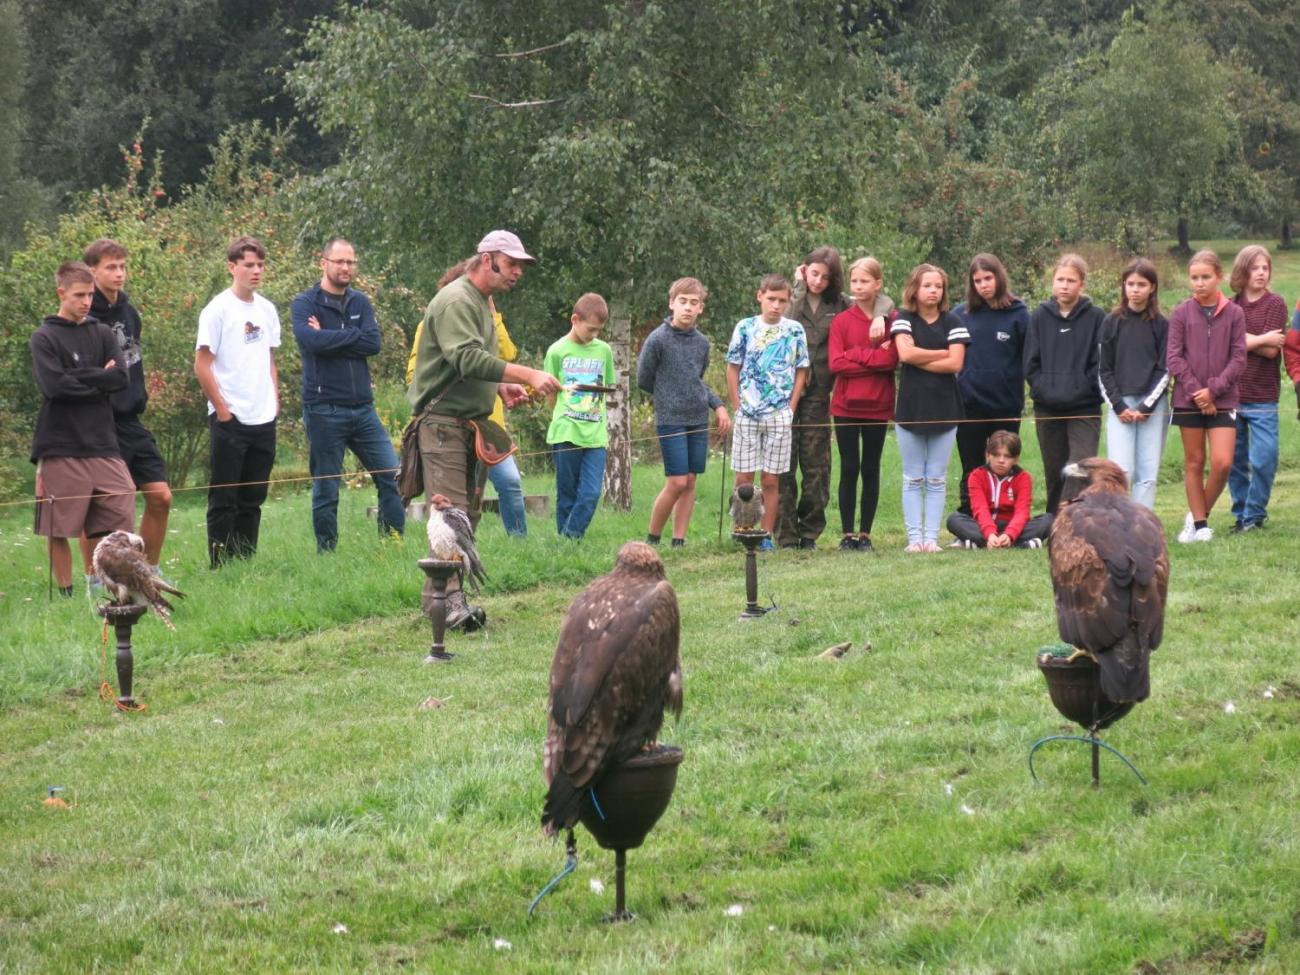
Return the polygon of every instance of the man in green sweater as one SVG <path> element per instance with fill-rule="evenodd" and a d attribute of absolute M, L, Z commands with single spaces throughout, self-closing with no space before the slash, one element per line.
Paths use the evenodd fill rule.
<path fill-rule="evenodd" d="M 559 392 L 560 381 L 545 372 L 500 359 L 489 297 L 512 289 L 534 258 L 525 251 L 519 238 L 511 232 L 496 229 L 482 238 L 465 274 L 439 291 L 427 308 L 416 352 L 415 372 L 407 396 L 415 415 L 420 417 L 418 438 L 427 497 L 440 493 L 465 511 L 476 528 L 480 515 L 480 493 L 473 431 L 467 420 L 487 420 L 498 393 L 509 409 L 527 400 L 530 395 Z M 455 579 L 448 587 L 448 626 L 474 628 L 486 618 L 481 609 L 469 606 Z M 427 581 L 421 600 L 425 614 L 431 613 L 433 589 Z"/>

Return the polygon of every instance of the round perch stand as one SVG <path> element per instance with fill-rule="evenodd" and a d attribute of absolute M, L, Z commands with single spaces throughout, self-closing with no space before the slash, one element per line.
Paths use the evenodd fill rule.
<path fill-rule="evenodd" d="M 585 806 L 580 819 L 602 848 L 615 850 L 616 901 L 614 913 L 603 919 L 608 922 L 631 921 L 636 916 L 626 909 L 625 894 L 626 850 L 639 847 L 666 809 L 673 793 L 683 753 L 680 748 L 660 745 L 653 750 L 638 755 L 607 772 L 592 789 L 592 802 Z"/>
<path fill-rule="evenodd" d="M 767 531 L 759 531 L 733 531 L 731 535 L 732 539 L 742 544 L 746 551 L 746 607 L 740 616 L 741 620 L 761 618 L 768 610 L 758 605 L 757 547 L 771 536 Z"/>
<path fill-rule="evenodd" d="M 433 641 L 429 653 L 423 661 L 427 664 L 450 662 L 455 655 L 446 651 L 444 643 L 447 613 L 446 600 L 446 588 L 450 577 L 460 571 L 462 566 L 459 561 L 425 558 L 418 560 L 418 565 L 431 582 L 434 592 L 431 610 L 432 634 Z"/>
<path fill-rule="evenodd" d="M 1044 744 L 1055 741 L 1079 741 L 1091 746 L 1091 772 L 1093 789 L 1099 787 L 1100 751 L 1104 749 L 1117 757 L 1130 769 L 1144 786 L 1148 782 L 1128 758 L 1098 737 L 1097 732 L 1115 723 L 1131 711 L 1135 703 L 1129 702 L 1116 704 L 1103 695 L 1100 686 L 1100 668 L 1092 659 L 1082 655 L 1071 662 L 1068 658 L 1045 651 L 1037 656 L 1037 664 L 1046 681 L 1052 703 L 1061 715 L 1078 724 L 1087 732 L 1086 736 L 1054 735 L 1041 738 L 1032 745 L 1028 758 L 1029 770 L 1034 781 L 1039 781 L 1034 768 L 1034 754 Z"/>
<path fill-rule="evenodd" d="M 145 605 L 108 603 L 99 606 L 96 612 L 114 627 L 116 638 L 116 667 L 118 679 L 118 696 L 115 702 L 119 710 L 135 710 L 136 706 L 132 693 L 133 681 L 132 628 L 148 610 Z"/>

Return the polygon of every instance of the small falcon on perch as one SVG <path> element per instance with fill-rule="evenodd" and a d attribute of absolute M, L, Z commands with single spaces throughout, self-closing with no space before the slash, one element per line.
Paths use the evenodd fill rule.
<path fill-rule="evenodd" d="M 176 630 L 169 617 L 173 607 L 162 593 L 183 597 L 185 594 L 160 578 L 146 559 L 144 542 L 140 535 L 119 530 L 111 533 L 100 540 L 92 555 L 92 567 L 102 582 L 114 605 L 147 605 L 170 629 Z"/>

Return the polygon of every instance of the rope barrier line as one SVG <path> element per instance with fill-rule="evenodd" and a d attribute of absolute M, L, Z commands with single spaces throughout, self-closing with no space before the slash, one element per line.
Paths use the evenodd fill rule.
<path fill-rule="evenodd" d="M 355 471 L 329 475 L 312 475 L 276 478 L 257 481 L 194 485 L 170 488 L 173 494 L 208 490 L 213 487 L 226 488 L 237 488 L 249 486 L 270 486 L 326 480 L 341 480 L 361 474 Z M 938 424 L 999 423 L 1032 421 L 1036 423 L 1086 419 L 1105 419 L 1105 413 L 1036 417 L 1031 414 L 1011 417 L 952 418 L 917 421 L 917 425 L 933 426 Z M 137 494 L 142 492 L 100 492 L 88 495 L 75 495 L 58 498 L 35 498 L 35 504 L 52 504 L 57 501 L 85 500 Z M 557 453 L 586 449 L 580 447 L 513 453 L 511 457 L 528 458 L 552 456 Z M 655 435 L 629 438 L 629 443 L 636 444 L 689 435 L 689 431 L 661 436 Z M 807 429 L 834 429 L 834 422 L 792 424 L 792 430 Z M 877 426 L 894 424 L 895 420 L 853 420 L 856 426 Z M 0 509 L 33 504 L 33 498 L 15 501 L 0 502 Z M 1200 415 L 1200 410 L 1169 410 L 1169 416 Z M 377 468 L 363 473 L 399 473 L 400 468 Z M 1275 409 L 1280 414 L 1282 409 L 1279 402 Z"/>

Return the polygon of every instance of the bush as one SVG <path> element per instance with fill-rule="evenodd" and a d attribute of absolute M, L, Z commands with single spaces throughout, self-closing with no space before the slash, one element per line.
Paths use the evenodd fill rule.
<path fill-rule="evenodd" d="M 301 213 L 311 205 L 296 173 L 284 163 L 285 138 L 255 125 L 231 130 L 214 150 L 214 162 L 203 185 L 188 191 L 182 200 L 168 205 L 156 166 L 147 170 L 141 141 L 122 151 L 127 175 L 119 188 L 104 188 L 83 198 L 50 232 L 31 231 L 28 246 L 13 255 L 0 285 L 0 408 L 13 429 L 31 431 L 41 399 L 31 376 L 29 338 L 34 327 L 57 307 L 52 277 L 60 262 L 79 258 L 85 246 L 98 237 L 112 237 L 128 248 L 130 276 L 126 287 L 144 322 L 143 348 L 150 402 L 144 419 L 164 453 L 173 487 L 206 477 L 206 402 L 192 370 L 198 314 L 210 298 L 230 284 L 223 257 L 227 241 L 242 233 L 258 237 L 268 249 L 268 271 L 262 291 L 280 310 L 283 342 L 275 355 L 280 378 L 282 454 L 302 453 L 300 361 L 289 315 L 290 298 L 318 277 L 316 252 L 300 238 Z M 372 295 L 385 333 L 384 351 L 373 361 L 376 381 L 400 381 L 406 354 L 406 329 L 413 330 L 422 306 L 411 292 L 389 284 L 384 268 L 379 268 L 358 279 L 358 285 Z M 1 444 L 7 457 L 19 449 L 26 457 L 25 433 Z M 13 494 L 15 479 L 0 476 L 0 492 Z"/>

